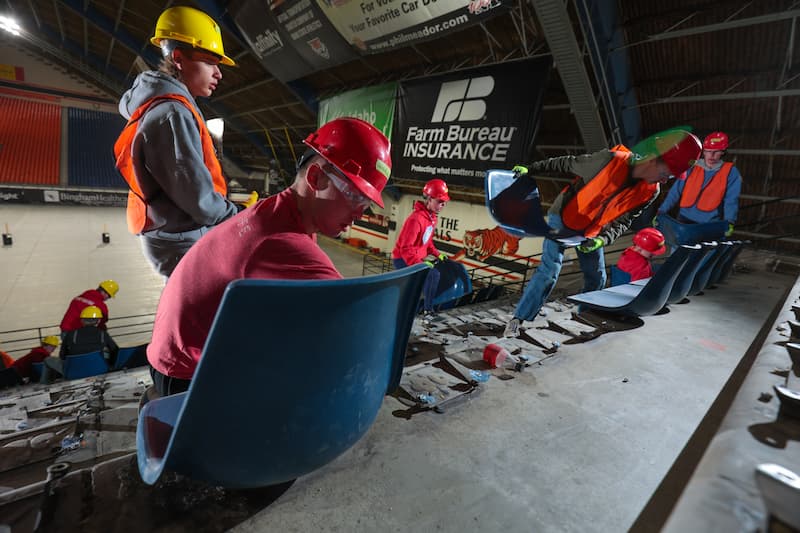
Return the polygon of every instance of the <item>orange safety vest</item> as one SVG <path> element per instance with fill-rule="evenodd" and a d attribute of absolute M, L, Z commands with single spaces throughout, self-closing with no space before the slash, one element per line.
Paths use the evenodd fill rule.
<path fill-rule="evenodd" d="M 686 179 L 686 183 L 682 192 L 680 203 L 680 208 L 690 208 L 696 205 L 697 209 L 708 212 L 717 210 L 722 203 L 727 186 L 727 179 L 733 164 L 726 161 L 703 189 L 703 185 L 705 170 L 699 166 L 694 166 L 690 174 Z"/>
<path fill-rule="evenodd" d="M 132 145 L 138 129 L 138 121 L 151 106 L 169 100 L 176 100 L 186 106 L 194 115 L 199 131 L 202 145 L 204 162 L 212 177 L 214 191 L 225 197 L 227 193 L 227 185 L 209 132 L 202 117 L 186 97 L 178 94 L 166 94 L 151 98 L 134 111 L 114 145 L 114 151 L 116 159 L 116 167 L 130 187 L 127 204 L 127 222 L 129 231 L 134 234 L 140 234 L 144 228 L 146 221 L 147 200 L 144 196 L 136 177 L 132 159 Z"/>
<path fill-rule="evenodd" d="M 628 181 L 628 166 L 633 153 L 621 144 L 612 148 L 613 158 L 600 172 L 578 191 L 562 210 L 561 217 L 566 227 L 576 231 L 582 231 L 586 237 L 596 237 L 604 226 L 625 214 L 647 203 L 659 190 L 659 184 L 638 180 L 633 187 L 622 187 Z"/>

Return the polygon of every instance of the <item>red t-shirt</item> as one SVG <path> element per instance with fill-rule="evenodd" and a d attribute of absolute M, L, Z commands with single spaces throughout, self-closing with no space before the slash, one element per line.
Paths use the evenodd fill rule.
<path fill-rule="evenodd" d="M 108 310 L 102 293 L 95 289 L 90 289 L 75 297 L 71 302 L 61 322 L 60 326 L 61 332 L 79 330 L 83 325 L 80 318 L 81 311 L 85 308 L 93 305 L 97 307 L 102 311 L 103 317 L 99 323 L 98 327 L 102 329 L 106 329 L 106 323 L 108 319 Z"/>
<path fill-rule="evenodd" d="M 634 246 L 628 248 L 623 252 L 618 261 L 616 266 L 621 270 L 628 273 L 631 278 L 631 282 L 641 279 L 652 277 L 653 271 L 649 260 L 636 251 Z"/>
<path fill-rule="evenodd" d="M 20 377 L 25 378 L 25 377 L 32 378 L 32 364 L 41 362 L 51 355 L 45 348 L 40 346 L 34 348 L 26 355 L 16 360 L 13 365 Z"/>
<path fill-rule="evenodd" d="M 439 252 L 433 244 L 433 238 L 437 220 L 436 214 L 428 210 L 424 203 L 416 200 L 413 211 L 404 223 L 393 250 L 392 257 L 402 259 L 409 266 L 422 262 L 427 255 L 439 256 Z"/>
<path fill-rule="evenodd" d="M 159 302 L 151 341 L 147 349 L 148 360 L 155 369 L 167 376 L 188 380 L 193 376 L 218 307 L 228 283 L 237 279 L 248 278 L 271 279 L 338 279 L 342 277 L 329 258 L 317 245 L 315 237 L 305 232 L 292 190 L 287 190 L 261 201 L 214 228 L 197 242 L 181 260 L 166 285 Z"/>

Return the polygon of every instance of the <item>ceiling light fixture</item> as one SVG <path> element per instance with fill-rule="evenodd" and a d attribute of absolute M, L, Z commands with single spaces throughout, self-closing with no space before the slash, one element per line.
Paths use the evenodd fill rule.
<path fill-rule="evenodd" d="M 0 15 L 0 29 L 7 31 L 12 34 L 16 36 L 20 36 L 21 29 L 20 25 L 12 18 L 8 17 L 4 15 Z"/>

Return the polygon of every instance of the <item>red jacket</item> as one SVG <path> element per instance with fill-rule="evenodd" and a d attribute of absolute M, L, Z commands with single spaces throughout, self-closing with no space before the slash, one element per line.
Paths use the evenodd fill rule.
<path fill-rule="evenodd" d="M 622 254 L 616 265 L 619 269 L 629 274 L 631 278 L 631 282 L 650 277 L 652 277 L 653 271 L 649 259 L 643 256 L 636 250 L 634 246 L 630 246 Z"/>
<path fill-rule="evenodd" d="M 34 348 L 26 355 L 16 360 L 13 365 L 20 377 L 25 378 L 32 378 L 32 364 L 41 362 L 45 359 L 51 356 L 51 353 L 47 351 L 44 347 L 39 346 Z"/>
<path fill-rule="evenodd" d="M 436 214 L 428 210 L 424 203 L 417 200 L 414 205 L 414 210 L 405 221 L 398 237 L 391 257 L 401 259 L 409 266 L 422 262 L 427 255 L 438 256 L 440 253 L 433 243 L 433 237 L 437 222 Z"/>
<path fill-rule="evenodd" d="M 61 322 L 60 327 L 62 332 L 77 330 L 83 326 L 81 322 L 80 315 L 81 311 L 85 308 L 92 305 L 97 307 L 102 311 L 103 317 L 97 326 L 102 329 L 106 329 L 106 323 L 108 319 L 108 310 L 101 292 L 95 289 L 90 289 L 75 297 L 71 302 Z"/>

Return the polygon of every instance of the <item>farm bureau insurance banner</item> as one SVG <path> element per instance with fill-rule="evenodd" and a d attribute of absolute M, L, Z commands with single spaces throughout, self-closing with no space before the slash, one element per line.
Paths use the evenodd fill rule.
<path fill-rule="evenodd" d="M 540 121 L 543 97 L 552 58 L 544 57 L 472 69 L 412 82 L 400 83 L 398 110 L 392 145 L 393 177 L 425 181 L 435 176 L 452 184 L 481 187 L 485 170 L 496 168 L 512 168 L 515 164 L 526 163 Z"/>
<path fill-rule="evenodd" d="M 449 32 L 461 30 L 508 10 L 512 4 L 508 0 L 316 0 L 322 11 L 346 41 L 363 53 L 377 53 L 441 36 Z"/>
<path fill-rule="evenodd" d="M 395 99 L 397 87 L 396 81 L 386 84 L 356 89 L 321 101 L 319 105 L 318 120 L 318 126 L 340 117 L 346 116 L 359 118 L 370 123 L 380 130 L 391 141 L 392 128 L 395 110 Z"/>

